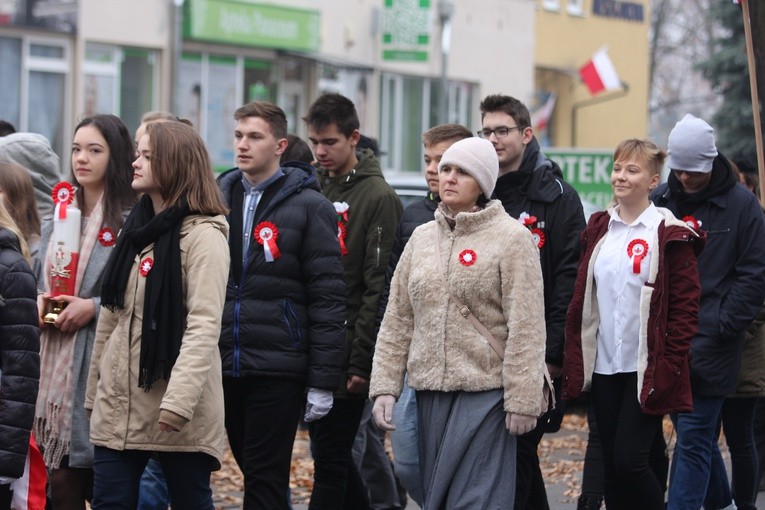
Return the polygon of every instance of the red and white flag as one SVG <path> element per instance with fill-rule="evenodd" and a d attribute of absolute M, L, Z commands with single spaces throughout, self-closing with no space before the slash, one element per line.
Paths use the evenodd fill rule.
<path fill-rule="evenodd" d="M 42 455 L 39 450 L 32 434 L 30 438 L 28 454 L 25 465 L 24 473 L 22 477 L 13 481 L 10 487 L 13 492 L 11 507 L 15 510 L 44 510 L 46 503 L 46 486 L 47 476 L 45 464 Z"/>
<path fill-rule="evenodd" d="M 622 83 L 610 58 L 605 47 L 603 47 L 596 52 L 590 61 L 579 69 L 579 73 L 583 82 L 587 87 L 591 95 L 597 94 L 603 91 L 621 89 Z"/>
<path fill-rule="evenodd" d="M 531 114 L 531 126 L 536 131 L 540 131 L 546 128 L 549 123 L 551 117 L 554 109 L 556 98 L 556 94 L 551 91 L 546 101 L 542 106 Z"/>

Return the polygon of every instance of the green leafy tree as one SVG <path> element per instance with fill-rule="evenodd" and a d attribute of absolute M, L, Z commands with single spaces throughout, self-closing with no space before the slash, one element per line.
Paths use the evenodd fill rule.
<path fill-rule="evenodd" d="M 756 161 L 756 145 L 743 22 L 741 7 L 729 1 L 718 0 L 711 5 L 712 15 L 718 22 L 720 28 L 712 39 L 716 49 L 708 59 L 699 63 L 698 67 L 717 94 L 722 95 L 723 102 L 711 120 L 715 128 L 718 148 L 729 158 Z"/>

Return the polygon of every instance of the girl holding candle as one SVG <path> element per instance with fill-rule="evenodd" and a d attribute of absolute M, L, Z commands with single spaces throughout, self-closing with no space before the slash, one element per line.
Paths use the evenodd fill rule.
<path fill-rule="evenodd" d="M 72 147 L 70 184 L 75 188 L 73 204 L 79 209 L 67 208 L 67 213 L 77 211 L 81 213 L 80 225 L 74 225 L 75 237 L 79 235 L 79 261 L 69 276 L 74 277 L 74 293 L 55 297 L 67 305 L 52 324 L 45 325 L 42 321 L 50 297 L 51 267 L 55 264 L 56 248 L 52 244 L 53 218 L 45 218 L 41 243 L 43 254 L 42 273 L 38 278 L 39 285 L 38 306 L 41 322 L 41 380 L 35 415 L 35 434 L 50 472 L 50 491 L 55 510 L 83 509 L 92 492 L 93 448 L 89 441 L 89 425 L 83 404 L 100 303 L 101 284 L 105 266 L 127 213 L 137 199 L 131 186 L 133 145 L 129 130 L 118 117 L 111 115 L 96 115 L 84 119 L 76 126 Z M 76 219 L 77 214 L 70 214 L 69 220 Z"/>
<path fill-rule="evenodd" d="M 696 332 L 700 293 L 696 256 L 704 244 L 704 236 L 673 216 L 668 209 L 654 207 L 648 196 L 658 184 L 666 153 L 648 140 L 622 141 L 616 148 L 611 179 L 616 207 L 592 215 L 583 234 L 580 265 L 567 318 L 563 398 L 576 398 L 584 391 L 591 391 L 591 401 L 603 450 L 605 503 L 609 509 L 664 509 L 663 484 L 649 466 L 649 457 L 656 435 L 661 433 L 662 416 L 667 413 L 689 411 L 692 407 L 689 366 L 689 352 L 692 339 Z"/>
<path fill-rule="evenodd" d="M 226 215 L 205 145 L 194 129 L 180 122 L 153 122 L 139 141 L 132 187 L 143 195 L 128 217 L 106 271 L 102 294 L 102 304 L 84 406 L 92 411 L 90 437 L 95 448 L 93 509 L 135 509 L 140 477 L 149 458 L 156 453 L 163 467 L 173 508 L 213 509 L 210 472 L 220 467 L 225 441 L 221 363 L 218 344 L 229 264 Z"/>

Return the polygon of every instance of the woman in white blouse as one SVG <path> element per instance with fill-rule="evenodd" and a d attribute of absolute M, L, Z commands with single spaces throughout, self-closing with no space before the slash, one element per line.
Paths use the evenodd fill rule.
<path fill-rule="evenodd" d="M 666 153 L 651 142 L 644 140 L 625 140 L 616 148 L 611 182 L 617 207 L 592 216 L 582 237 L 582 256 L 566 327 L 566 346 L 564 370 L 564 398 L 576 398 L 584 391 L 591 391 L 592 403 L 603 449 L 605 498 L 607 508 L 664 509 L 663 483 L 649 467 L 649 453 L 656 435 L 661 433 L 662 416 L 667 413 L 689 411 L 691 407 L 689 352 L 691 340 L 695 333 L 700 292 L 695 255 L 703 247 L 703 237 L 666 209 L 654 207 L 648 195 L 658 184 Z"/>

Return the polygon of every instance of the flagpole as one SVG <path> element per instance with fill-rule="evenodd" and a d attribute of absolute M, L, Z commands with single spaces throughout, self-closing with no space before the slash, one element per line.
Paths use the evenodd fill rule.
<path fill-rule="evenodd" d="M 756 65 L 754 58 L 753 39 L 751 31 L 751 27 L 749 11 L 749 0 L 740 0 L 742 11 L 745 35 L 751 96 L 752 103 L 756 146 L 760 188 L 761 203 L 765 208 L 765 156 L 763 150 L 762 127 L 760 123 L 760 112 L 757 86 Z"/>

